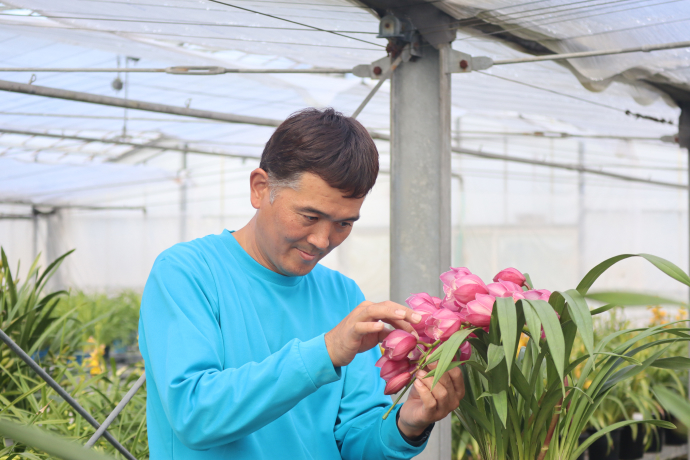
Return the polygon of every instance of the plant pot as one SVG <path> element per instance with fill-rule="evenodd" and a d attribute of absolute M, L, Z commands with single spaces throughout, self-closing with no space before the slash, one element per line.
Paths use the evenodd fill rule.
<path fill-rule="evenodd" d="M 592 433 L 588 430 L 585 431 L 579 435 L 578 442 L 578 446 L 584 443 L 591 434 Z M 577 459 L 578 460 L 585 460 L 585 450 Z"/>
<path fill-rule="evenodd" d="M 644 440 L 645 430 L 644 426 L 638 425 L 637 436 L 633 439 L 633 431 L 630 426 L 622 427 L 620 435 L 620 449 L 619 458 L 622 460 L 632 460 L 642 458 L 644 455 Z"/>
<path fill-rule="evenodd" d="M 610 433 L 613 443 L 610 447 L 608 439 L 605 435 L 596 440 L 589 448 L 589 456 L 590 460 L 619 460 L 620 448 L 620 440 L 621 430 L 617 429 Z"/>
<path fill-rule="evenodd" d="M 674 429 L 662 429 L 665 433 L 665 444 L 670 445 L 682 445 L 688 443 L 688 431 L 687 427 L 683 424 L 675 417 L 671 417 L 671 422 L 678 428 Z"/>
<path fill-rule="evenodd" d="M 644 452 L 651 452 L 656 453 L 661 452 L 665 439 L 665 430 L 661 429 L 657 429 L 656 432 L 651 432 L 651 443 L 649 447 Z"/>

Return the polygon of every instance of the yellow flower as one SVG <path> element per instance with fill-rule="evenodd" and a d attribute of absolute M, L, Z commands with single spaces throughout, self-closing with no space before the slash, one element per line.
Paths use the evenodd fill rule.
<path fill-rule="evenodd" d="M 648 307 L 652 314 L 652 318 L 650 322 L 651 325 L 658 325 L 667 322 L 668 316 L 665 310 L 659 306 L 654 306 L 652 307 Z"/>
<path fill-rule="evenodd" d="M 592 383 L 592 379 L 586 379 L 586 380 L 583 386 L 584 386 L 584 389 L 588 389 Z"/>
<path fill-rule="evenodd" d="M 516 355 L 519 355 L 520 350 L 522 347 L 526 347 L 529 340 L 529 336 L 525 335 L 527 334 L 522 333 L 518 344 L 517 351 Z"/>
<path fill-rule="evenodd" d="M 103 358 L 105 351 L 105 345 L 101 344 L 97 344 L 94 338 L 90 337 L 86 342 L 90 345 L 85 348 L 88 357 L 83 364 L 88 368 L 91 375 L 97 375 L 102 373 L 105 369 Z"/>

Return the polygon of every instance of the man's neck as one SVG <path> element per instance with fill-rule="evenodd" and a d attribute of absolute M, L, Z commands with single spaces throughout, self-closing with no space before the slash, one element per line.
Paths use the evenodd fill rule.
<path fill-rule="evenodd" d="M 258 239 L 256 233 L 256 217 L 253 217 L 245 226 L 233 233 L 233 235 L 242 248 L 258 263 L 272 271 L 279 273 L 268 259 L 263 254 L 258 245 Z"/>

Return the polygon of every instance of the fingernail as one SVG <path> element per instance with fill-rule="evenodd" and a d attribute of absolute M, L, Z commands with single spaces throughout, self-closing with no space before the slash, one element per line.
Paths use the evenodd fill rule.
<path fill-rule="evenodd" d="M 411 317 L 413 321 L 418 323 L 419 322 L 421 321 L 422 317 L 421 315 L 417 313 L 413 313 Z"/>
<path fill-rule="evenodd" d="M 405 311 L 401 309 L 399 309 L 395 311 L 395 314 L 399 316 L 404 317 L 405 315 Z"/>
<path fill-rule="evenodd" d="M 422 378 L 428 373 L 422 370 L 420 370 L 417 372 L 417 376 L 421 378 Z"/>
<path fill-rule="evenodd" d="M 414 383 L 415 386 L 420 387 L 420 388 L 424 386 L 421 381 L 417 380 L 415 380 Z"/>

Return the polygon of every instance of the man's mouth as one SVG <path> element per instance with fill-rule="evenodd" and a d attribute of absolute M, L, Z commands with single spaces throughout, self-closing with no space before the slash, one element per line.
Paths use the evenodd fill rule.
<path fill-rule="evenodd" d="M 301 250 L 297 248 L 298 251 L 303 260 L 307 261 L 311 261 L 315 259 L 317 256 Z"/>

